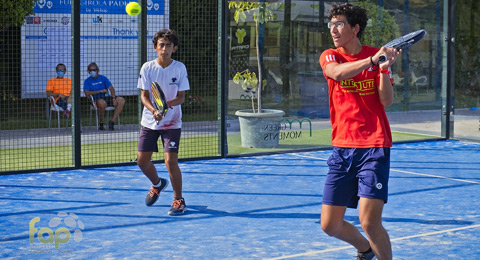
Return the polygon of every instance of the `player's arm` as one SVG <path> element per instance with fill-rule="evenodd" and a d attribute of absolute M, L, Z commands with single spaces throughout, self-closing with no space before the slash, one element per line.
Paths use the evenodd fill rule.
<path fill-rule="evenodd" d="M 55 93 L 52 91 L 47 91 L 47 97 L 53 96 L 55 98 L 65 98 L 66 96 L 60 93 Z"/>
<path fill-rule="evenodd" d="M 115 100 L 116 95 L 114 87 L 112 85 L 108 87 L 107 91 L 110 91 L 110 94 L 113 100 Z"/>
<path fill-rule="evenodd" d="M 148 90 L 141 89 L 141 101 L 144 106 L 151 112 L 154 113 L 152 112 L 156 109 L 155 108 L 151 101 L 150 96 L 150 91 Z"/>
<path fill-rule="evenodd" d="M 140 95 L 142 104 L 152 113 L 154 117 L 157 121 L 162 119 L 163 115 L 159 115 L 161 114 L 157 111 L 154 110 L 156 110 L 155 106 L 152 103 L 150 97 L 150 91 L 148 90 L 141 89 L 141 93 Z M 153 112 L 155 111 L 155 113 Z"/>
<path fill-rule="evenodd" d="M 393 86 L 391 82 L 390 75 L 384 73 L 380 73 L 380 80 L 378 88 L 378 90 L 380 101 L 384 107 L 388 107 L 392 105 L 394 101 L 394 93 Z M 388 67 L 387 69 L 384 70 L 388 70 Z"/>
<path fill-rule="evenodd" d="M 351 78 L 357 75 L 362 71 L 378 63 L 380 55 L 386 55 L 389 59 L 396 56 L 399 52 L 392 48 L 382 47 L 376 54 L 370 57 L 361 60 L 349 62 L 341 63 L 336 62 L 332 62 L 326 65 L 324 72 L 328 77 L 333 79 L 339 81 L 346 79 Z"/>
<path fill-rule="evenodd" d="M 342 63 L 332 62 L 326 65 L 324 70 L 324 74 L 330 78 L 336 81 L 340 81 L 346 79 L 351 78 L 357 75 L 362 71 L 371 66 L 370 57 L 365 59 L 351 62 Z"/>
<path fill-rule="evenodd" d="M 54 96 L 52 97 L 57 97 L 57 94 L 53 92 L 53 83 L 50 79 L 47 83 L 46 92 L 47 97 Z"/>
<path fill-rule="evenodd" d="M 173 99 L 167 101 L 169 107 L 180 105 L 184 103 L 185 97 L 185 91 L 178 91 L 177 94 L 177 96 Z"/>
<path fill-rule="evenodd" d="M 84 90 L 84 92 L 86 96 L 95 95 L 101 93 L 105 93 L 109 90 L 105 89 L 101 89 L 103 90 L 94 91 Z"/>
<path fill-rule="evenodd" d="M 116 106 L 117 106 L 117 103 L 115 90 L 113 86 L 114 85 L 110 85 L 107 90 L 107 94 L 108 92 L 109 91 L 112 98 L 113 105 Z"/>
<path fill-rule="evenodd" d="M 373 57 L 378 59 L 380 55 L 384 54 L 387 58 L 386 62 L 379 64 L 380 76 L 380 80 L 378 88 L 379 98 L 380 96 L 380 101 L 384 107 L 388 107 L 392 105 L 394 101 L 394 92 L 392 82 L 390 78 L 390 73 L 380 73 L 390 69 L 388 68 L 395 63 L 397 59 L 397 55 L 401 54 L 401 50 L 397 51 L 397 50 L 393 48 L 389 48 L 383 47 L 376 53 L 377 54 Z"/>

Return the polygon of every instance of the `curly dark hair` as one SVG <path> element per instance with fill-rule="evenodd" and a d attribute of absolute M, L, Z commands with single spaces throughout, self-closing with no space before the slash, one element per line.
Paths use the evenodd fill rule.
<path fill-rule="evenodd" d="M 167 29 L 163 29 L 163 30 L 158 31 L 154 36 L 152 40 L 154 47 L 156 47 L 159 39 L 164 38 L 162 39 L 166 39 L 169 41 L 175 45 L 173 46 L 178 46 L 179 42 L 177 34 L 174 30 Z"/>
<path fill-rule="evenodd" d="M 352 5 L 348 3 L 341 3 L 332 5 L 332 8 L 328 12 L 328 19 L 331 20 L 334 16 L 344 15 L 351 26 L 358 24 L 360 28 L 357 37 L 360 39 L 365 28 L 367 24 L 368 19 L 367 12 L 364 8 L 357 6 Z"/>

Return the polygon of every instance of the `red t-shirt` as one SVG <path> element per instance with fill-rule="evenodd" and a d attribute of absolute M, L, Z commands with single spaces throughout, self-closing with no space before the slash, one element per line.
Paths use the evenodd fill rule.
<path fill-rule="evenodd" d="M 332 131 L 332 145 L 337 147 L 352 148 L 391 147 L 392 143 L 391 131 L 384 107 L 381 103 L 377 88 L 379 84 L 380 76 L 379 70 L 373 71 L 370 67 L 352 78 L 346 79 L 339 82 L 325 76 L 329 87 L 329 101 Z M 379 48 L 376 48 L 364 45 L 360 53 L 356 55 L 349 55 L 344 53 L 337 49 L 330 49 L 323 52 L 319 59 L 320 64 L 323 70 L 325 70 L 326 65 L 332 62 L 340 63 L 356 61 L 375 55 Z M 390 79 L 393 84 L 391 76 Z"/>

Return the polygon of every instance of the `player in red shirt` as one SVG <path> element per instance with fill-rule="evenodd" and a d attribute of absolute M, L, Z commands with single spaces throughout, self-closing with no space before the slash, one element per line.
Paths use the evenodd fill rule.
<path fill-rule="evenodd" d="M 342 240 L 352 245 L 358 250 L 357 259 L 392 259 L 392 251 L 389 237 L 382 224 L 381 218 L 384 204 L 387 202 L 390 161 L 391 133 L 384 107 L 392 105 L 394 99 L 390 67 L 395 61 L 399 52 L 394 49 L 383 47 L 379 49 L 361 44 L 360 37 L 367 24 L 368 18 L 365 9 L 346 3 L 334 5 L 328 14 L 329 21 L 328 25 L 336 49 L 325 50 L 320 57 L 320 64 L 329 87 L 329 100 L 332 130 L 333 153 L 328 160 L 329 170 L 325 183 L 321 215 L 321 228 L 329 235 Z M 357 204 L 359 209 L 359 217 L 361 225 L 368 239 L 361 234 L 356 227 L 344 220 L 346 208 L 357 208 Z M 385 63 L 378 64 L 380 54 L 386 55 L 388 59 Z"/>

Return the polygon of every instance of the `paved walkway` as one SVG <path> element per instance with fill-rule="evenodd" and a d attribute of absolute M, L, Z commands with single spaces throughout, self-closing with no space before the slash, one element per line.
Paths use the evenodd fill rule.
<path fill-rule="evenodd" d="M 0 149 L 19 147 L 38 147 L 48 145 L 68 145 L 72 143 L 72 128 L 51 129 L 37 129 L 0 131 Z M 441 137 L 441 111 L 437 110 L 422 111 L 394 112 L 388 113 L 392 131 L 429 135 L 437 137 Z M 122 141 L 136 141 L 138 138 L 138 125 L 121 125 L 121 128 L 114 131 L 99 131 L 94 127 L 82 127 L 81 144 Z M 480 141 L 480 133 L 479 129 L 480 125 L 480 111 L 465 109 L 460 109 L 455 111 L 454 122 L 454 137 L 459 139 Z M 201 121 L 199 122 L 187 122 L 183 124 L 182 135 L 185 137 L 211 136 L 217 134 L 219 130 L 217 121 Z M 312 119 L 312 129 L 321 129 L 330 128 L 330 123 L 329 119 Z M 237 119 L 227 120 L 227 128 L 228 134 L 239 134 L 239 124 Z"/>

